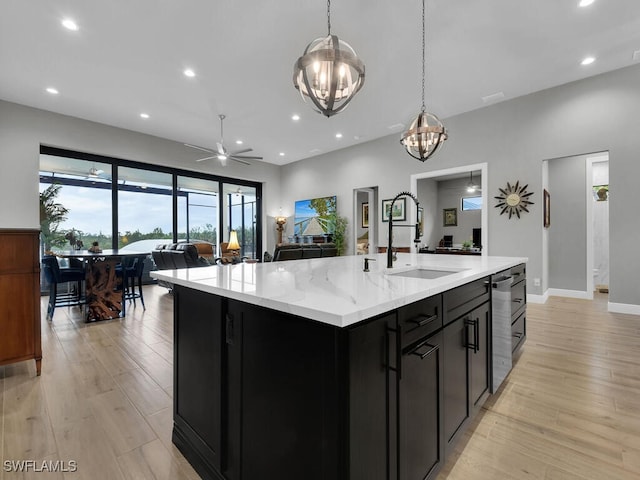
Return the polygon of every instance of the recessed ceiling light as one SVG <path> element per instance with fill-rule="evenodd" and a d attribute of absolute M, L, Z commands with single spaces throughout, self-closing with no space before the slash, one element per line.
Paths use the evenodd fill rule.
<path fill-rule="evenodd" d="M 339 139 L 343 137 L 342 133 L 336 133 L 335 137 Z"/>
<path fill-rule="evenodd" d="M 285 153 L 284 152 L 280 152 L 279 155 L 280 156 L 285 156 Z"/>
<path fill-rule="evenodd" d="M 62 20 L 62 25 L 69 30 L 74 31 L 80 30 L 79 29 L 79 28 L 75 21 L 71 19 L 67 18 Z"/>
<path fill-rule="evenodd" d="M 239 145 L 242 145 L 243 143 L 243 141 L 241 140 L 236 140 L 236 141 L 235 143 Z"/>
<path fill-rule="evenodd" d="M 149 114 L 145 113 L 140 113 L 140 117 L 144 119 L 146 119 L 150 118 Z"/>
<path fill-rule="evenodd" d="M 195 77 L 195 72 L 191 69 L 188 68 L 183 71 L 183 72 L 185 76 L 190 77 Z"/>
<path fill-rule="evenodd" d="M 592 64 L 595 60 L 595 57 L 593 57 L 589 56 L 589 57 L 584 58 L 581 63 L 581 65 L 588 65 Z"/>
<path fill-rule="evenodd" d="M 594 3 L 595 0 L 581 0 L 578 5 L 580 7 L 585 7 L 590 5 Z"/>
<path fill-rule="evenodd" d="M 51 94 L 55 95 L 59 94 L 59 92 L 56 88 L 52 87 L 48 87 L 47 89 L 46 87 L 46 91 Z"/>
<path fill-rule="evenodd" d="M 292 120 L 296 121 L 300 120 L 300 116 L 297 114 L 295 114 L 291 116 Z"/>

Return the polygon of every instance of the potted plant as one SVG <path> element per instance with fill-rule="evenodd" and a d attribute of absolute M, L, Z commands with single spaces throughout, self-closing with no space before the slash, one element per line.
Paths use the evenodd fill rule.
<path fill-rule="evenodd" d="M 346 247 L 346 233 L 348 222 L 347 218 L 335 214 L 329 219 L 330 229 L 333 233 L 332 235 L 334 244 L 335 243 L 338 255 L 343 255 Z"/>
<path fill-rule="evenodd" d="M 57 246 L 62 247 L 66 243 L 65 234 L 58 231 L 60 225 L 67 217 L 69 210 L 61 204 L 56 202 L 61 186 L 60 184 L 52 184 L 39 194 L 40 207 L 40 216 L 41 240 L 45 253 L 50 252 L 53 246 Z"/>

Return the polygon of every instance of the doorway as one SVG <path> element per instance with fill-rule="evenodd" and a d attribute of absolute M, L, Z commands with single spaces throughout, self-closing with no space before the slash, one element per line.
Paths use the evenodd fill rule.
<path fill-rule="evenodd" d="M 548 295 L 587 299 L 593 300 L 595 285 L 604 292 L 608 290 L 609 266 L 608 175 L 608 152 L 597 152 L 547 160 L 548 184 L 550 199 L 550 220 L 547 231 L 548 253 L 544 267 L 548 273 Z"/>
<path fill-rule="evenodd" d="M 353 191 L 354 198 L 353 227 L 352 231 L 354 240 L 352 249 L 352 253 L 356 255 L 367 255 L 373 253 L 377 253 L 377 237 L 378 217 L 377 213 L 378 193 L 378 186 L 373 187 L 357 188 Z"/>
<path fill-rule="evenodd" d="M 420 200 L 420 206 L 424 208 L 423 218 L 424 226 L 423 238 L 426 246 L 430 248 L 436 247 L 440 237 L 441 227 L 446 224 L 442 218 L 444 214 L 442 210 L 456 209 L 456 225 L 463 222 L 466 207 L 464 199 L 470 195 L 481 203 L 479 226 L 481 254 L 487 256 L 489 247 L 488 236 L 488 213 L 487 209 L 488 199 L 488 163 L 480 163 L 411 175 L 410 182 L 411 192 Z M 460 191 L 454 204 L 445 206 L 440 204 L 438 199 L 437 182 L 457 181 L 465 185 L 473 184 L 477 187 L 474 193 L 466 193 L 466 188 Z M 456 244 L 471 240 L 477 233 L 477 226 L 468 225 L 467 230 L 460 230 L 459 234 L 453 236 L 452 243 Z M 478 244 L 477 239 L 473 243 Z"/>

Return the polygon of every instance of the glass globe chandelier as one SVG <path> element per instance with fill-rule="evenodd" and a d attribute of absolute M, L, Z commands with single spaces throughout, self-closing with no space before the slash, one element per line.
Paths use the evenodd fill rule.
<path fill-rule="evenodd" d="M 351 46 L 331 33 L 330 8 L 330 0 L 327 0 L 328 36 L 314 40 L 307 46 L 303 54 L 295 63 L 293 79 L 295 88 L 299 90 L 305 103 L 310 99 L 313 109 L 326 116 L 330 117 L 344 110 L 353 98 L 363 86 L 365 77 L 365 67 L 363 62 L 359 59 Z"/>
<path fill-rule="evenodd" d="M 405 148 L 408 154 L 417 159 L 424 162 L 439 150 L 439 149 L 447 138 L 447 133 L 445 128 L 436 115 L 426 112 L 425 99 L 425 45 L 426 41 L 425 24 L 425 0 L 422 0 L 422 106 L 420 112 L 411 123 L 408 130 L 402 134 L 400 142 Z"/>

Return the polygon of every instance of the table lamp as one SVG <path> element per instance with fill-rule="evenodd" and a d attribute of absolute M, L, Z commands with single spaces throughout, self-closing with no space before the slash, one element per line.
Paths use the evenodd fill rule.
<path fill-rule="evenodd" d="M 237 232 L 235 230 L 231 230 L 228 244 L 227 249 L 233 252 L 235 256 L 239 255 L 240 247 L 239 243 L 238 242 Z"/>
<path fill-rule="evenodd" d="M 286 217 L 279 216 L 275 218 L 275 220 L 277 225 L 276 229 L 278 233 L 278 241 L 277 243 L 281 244 L 282 242 L 282 238 L 284 227 L 286 223 Z"/>

